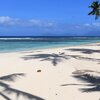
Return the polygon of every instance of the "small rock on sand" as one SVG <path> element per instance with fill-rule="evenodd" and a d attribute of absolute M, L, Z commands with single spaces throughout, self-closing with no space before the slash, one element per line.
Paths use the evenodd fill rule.
<path fill-rule="evenodd" d="M 41 70 L 37 70 L 37 72 L 41 72 Z"/>

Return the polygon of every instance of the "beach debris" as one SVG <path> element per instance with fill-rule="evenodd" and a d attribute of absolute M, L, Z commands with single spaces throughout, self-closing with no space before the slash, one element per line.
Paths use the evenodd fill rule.
<path fill-rule="evenodd" d="M 37 70 L 37 72 L 41 72 L 41 70 Z"/>

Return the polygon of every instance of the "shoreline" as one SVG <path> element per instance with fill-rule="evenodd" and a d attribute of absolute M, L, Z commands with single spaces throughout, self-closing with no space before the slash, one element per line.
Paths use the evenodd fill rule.
<path fill-rule="evenodd" d="M 98 46 L 99 43 L 91 43 L 93 44 L 83 45 L 73 46 L 67 47 L 63 47 L 38 50 L 32 50 L 20 52 L 2 53 L 0 53 L 0 77 L 12 75 L 16 75 L 17 73 L 21 74 L 22 73 L 26 75 L 24 76 L 18 77 L 17 80 L 11 82 L 9 81 L 5 82 L 6 83 L 4 84 L 9 84 L 10 87 L 15 89 L 18 90 L 23 91 L 26 93 L 31 94 L 31 96 L 35 99 L 38 97 L 42 98 L 46 100 L 94 100 L 99 100 L 100 96 L 99 89 L 98 91 L 93 89 L 92 85 L 96 86 L 95 80 L 100 77 L 100 46 Z M 83 79 L 83 81 L 80 80 L 84 78 L 80 76 L 84 75 L 85 79 L 89 78 L 94 80 L 95 85 L 90 82 L 90 84 L 87 80 L 85 84 Z M 88 92 L 90 93 L 80 91 L 80 89 L 84 89 L 87 90 L 86 88 L 90 88 L 92 92 Z M 13 100 L 15 100 L 15 96 L 16 95 L 4 93 L 8 96 Z M 21 95 L 18 100 L 25 100 L 25 98 Z M 1 98 L 0 96 L 0 100 L 5 100 Z M 78 80 L 78 76 L 80 78 L 82 78 Z M 14 76 L 15 80 L 17 76 L 16 77 Z M 0 81 L 4 82 L 4 81 L 0 80 Z M 1 84 L 0 87 L 2 88 Z M 34 96 L 35 94 L 36 98 Z"/>
<path fill-rule="evenodd" d="M 74 47 L 85 46 L 89 45 L 93 45 L 100 44 L 100 42 L 93 42 L 95 43 L 91 43 L 81 44 L 75 45 L 71 46 L 73 45 L 69 46 L 71 45 L 67 46 L 69 45 L 65 46 L 63 46 L 59 47 L 61 46 L 55 47 L 43 48 L 36 49 L 24 50 L 12 51 L 0 52 L 0 54 L 11 53 L 15 53 L 26 52 L 30 52 L 35 51 L 33 52 L 38 51 L 44 50 L 55 49 L 61 49 Z"/>

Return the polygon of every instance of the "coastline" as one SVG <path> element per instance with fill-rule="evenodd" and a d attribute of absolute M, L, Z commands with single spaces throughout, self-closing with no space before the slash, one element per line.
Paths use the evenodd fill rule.
<path fill-rule="evenodd" d="M 6 37 L 0 38 L 0 53 L 13 52 L 26 51 L 44 49 L 48 49 L 49 47 L 49 49 L 53 48 L 66 47 L 75 46 L 84 45 L 97 42 L 99 41 L 100 43 L 100 37 L 43 37 L 39 36 L 41 37 L 8 37 L 8 38 Z"/>
<path fill-rule="evenodd" d="M 94 42 L 92 43 L 88 43 L 75 45 L 71 46 L 73 45 L 69 46 L 71 45 L 64 46 L 66 45 L 60 47 L 60 46 L 55 47 L 51 47 L 47 48 L 48 47 L 44 48 L 34 49 L 31 48 L 30 50 L 24 50 L 12 51 L 0 52 L 0 54 L 3 53 L 7 53 L 5 54 L 10 53 L 15 53 L 26 52 L 30 52 L 35 51 L 33 52 L 43 50 L 56 49 L 63 49 L 69 47 L 67 48 L 74 47 L 78 47 L 82 46 L 93 45 L 100 44 L 100 42 Z"/>
<path fill-rule="evenodd" d="M 23 73 L 26 75 L 24 76 L 19 78 L 14 82 L 8 82 L 6 83 L 11 85 L 10 86 L 14 88 L 19 90 L 24 91 L 33 95 L 35 95 L 42 98 L 46 100 L 90 100 L 99 100 L 100 96 L 99 97 L 99 92 L 95 90 L 95 93 L 94 91 L 90 92 L 89 93 L 80 91 L 80 89 L 91 88 L 92 88 L 91 84 L 87 83 L 84 84 L 84 81 L 78 80 L 77 81 L 77 77 L 75 75 L 85 74 L 93 76 L 100 77 L 100 73 L 99 75 L 100 69 L 100 58 L 99 60 L 100 54 L 100 46 L 98 46 L 99 43 L 94 43 L 90 44 L 84 45 L 65 47 L 54 48 L 35 50 L 23 51 L 8 53 L 0 53 L 0 66 L 1 64 L 0 71 L 0 76 L 3 76 L 16 73 Z M 11 94 L 9 96 L 14 100 L 15 96 Z M 20 96 L 19 99 L 20 100 L 26 100 L 25 98 Z M 1 98 L 0 96 L 0 100 L 4 100 Z"/>

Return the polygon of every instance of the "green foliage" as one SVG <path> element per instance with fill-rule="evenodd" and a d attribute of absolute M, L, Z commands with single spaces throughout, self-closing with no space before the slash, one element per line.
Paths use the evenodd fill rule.
<path fill-rule="evenodd" d="M 95 19 L 98 19 L 100 16 L 100 5 L 99 1 L 94 1 L 94 3 L 93 1 L 89 7 L 90 8 L 93 10 L 87 15 L 95 15 Z"/>

